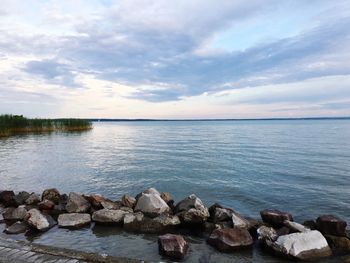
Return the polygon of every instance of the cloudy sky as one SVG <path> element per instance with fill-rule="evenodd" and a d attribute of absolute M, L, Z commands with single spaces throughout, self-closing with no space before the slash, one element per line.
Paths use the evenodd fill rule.
<path fill-rule="evenodd" d="M 0 0 L 0 113 L 22 114 L 32 117 L 88 117 L 121 118 L 248 118 L 326 116 L 350 116 L 350 1 L 308 0 L 243 0 L 115 0 Z"/>

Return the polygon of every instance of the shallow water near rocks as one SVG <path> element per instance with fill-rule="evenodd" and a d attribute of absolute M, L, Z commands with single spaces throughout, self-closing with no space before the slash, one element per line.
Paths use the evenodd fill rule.
<path fill-rule="evenodd" d="M 257 218 L 261 209 L 274 208 L 291 212 L 297 221 L 315 218 L 322 214 L 333 214 L 350 221 L 350 120 L 291 120 L 289 121 L 254 121 L 136 122 L 95 123 L 92 131 L 81 133 L 59 133 L 16 136 L 0 140 L 0 189 L 26 190 L 40 193 L 47 187 L 57 187 L 63 193 L 74 191 L 86 194 L 99 193 L 117 201 L 125 193 L 135 195 L 146 188 L 155 187 L 161 191 L 171 192 L 177 201 L 195 192 L 208 206 L 215 202 L 231 207 L 244 215 Z M 129 234 L 117 228 L 93 227 L 72 231 L 55 228 L 39 236 L 27 238 L 33 242 L 102 253 L 157 261 L 165 260 L 158 255 L 156 236 Z M 191 243 L 187 262 L 266 262 L 281 262 L 258 249 L 228 254 L 221 254 L 205 244 L 204 239 L 197 237 L 187 237 Z M 26 238 L 19 235 L 13 238 Z"/>

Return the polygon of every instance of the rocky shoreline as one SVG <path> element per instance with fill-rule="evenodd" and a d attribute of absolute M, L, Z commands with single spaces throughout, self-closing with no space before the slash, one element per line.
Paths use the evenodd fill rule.
<path fill-rule="evenodd" d="M 246 218 L 232 209 L 215 204 L 207 208 L 197 196 L 192 194 L 176 204 L 170 193 L 159 192 L 153 188 L 148 189 L 134 197 L 125 194 L 119 201 L 112 201 L 100 195 L 84 195 L 76 193 L 62 194 L 55 188 L 44 190 L 41 195 L 23 191 L 18 193 L 8 190 L 0 192 L 0 204 L 3 208 L 0 218 L 0 223 L 6 223 L 7 228 L 3 231 L 7 234 L 14 234 L 49 231 L 55 225 L 61 228 L 76 229 L 87 226 L 93 223 L 120 227 L 129 232 L 158 234 L 159 253 L 173 260 L 185 260 L 189 245 L 182 233 L 187 232 L 199 232 L 206 238 L 207 243 L 223 253 L 232 253 L 244 249 L 252 249 L 254 243 L 258 242 L 268 253 L 289 259 L 304 261 L 316 260 L 335 255 L 350 255 L 350 232 L 346 229 L 347 223 L 343 220 L 332 215 L 322 215 L 315 220 L 305 221 L 302 225 L 294 221 L 292 215 L 286 212 L 266 209 L 260 212 L 261 219 L 257 220 Z"/>

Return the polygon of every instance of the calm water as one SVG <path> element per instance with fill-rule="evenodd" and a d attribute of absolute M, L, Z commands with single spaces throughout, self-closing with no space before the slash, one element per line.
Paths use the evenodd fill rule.
<path fill-rule="evenodd" d="M 208 206 L 215 202 L 231 207 L 247 216 L 258 218 L 260 209 L 275 208 L 291 212 L 298 221 L 314 218 L 321 214 L 331 213 L 350 221 L 350 120 L 295 120 L 293 121 L 262 121 L 140 122 L 95 123 L 93 130 L 85 133 L 18 136 L 0 140 L 0 188 L 41 192 L 47 187 L 57 187 L 62 192 L 100 193 L 112 199 L 118 199 L 125 193 L 135 195 L 147 187 L 155 187 L 159 190 L 173 193 L 175 199 L 179 200 L 192 193 L 196 193 Z M 36 242 L 101 252 L 116 255 L 159 260 L 155 236 L 133 235 L 122 232 L 118 229 L 112 231 L 98 226 L 73 232 L 56 229 L 35 238 Z M 230 255 L 223 255 L 206 246 L 201 238 L 189 237 L 191 241 L 191 250 L 188 261 L 197 262 L 200 257 L 215 262 L 235 259 L 241 262 L 274 262 L 272 258 L 258 250 Z"/>

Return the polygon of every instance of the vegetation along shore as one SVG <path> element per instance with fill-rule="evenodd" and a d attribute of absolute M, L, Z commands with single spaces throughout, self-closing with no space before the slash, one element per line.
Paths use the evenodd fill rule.
<path fill-rule="evenodd" d="M 186 235 L 191 234 L 202 235 L 208 243 L 220 252 L 233 253 L 240 250 L 253 249 L 255 243 L 259 243 L 267 252 L 277 256 L 300 261 L 318 260 L 333 255 L 350 255 L 350 232 L 346 229 L 347 222 L 333 215 L 322 215 L 317 218 L 306 221 L 302 224 L 293 221 L 293 217 L 290 213 L 267 209 L 260 212 L 261 219 L 250 219 L 243 216 L 232 209 L 215 204 L 207 208 L 197 196 L 193 194 L 185 198 L 176 204 L 170 193 L 160 192 L 153 188 L 148 189 L 134 197 L 127 195 L 122 196 L 120 200 L 114 201 L 97 194 L 85 195 L 72 192 L 68 195 L 61 194 L 56 188 L 44 190 L 42 194 L 30 193 L 24 191 L 17 193 L 10 190 L 0 191 L 0 208 L 2 216 L 0 223 L 6 223 L 5 233 L 10 234 L 45 232 L 57 225 L 61 228 L 77 229 L 92 224 L 104 224 L 122 228 L 126 231 L 137 233 L 146 233 L 159 234 L 158 241 L 160 254 L 173 260 L 185 260 L 190 245 L 186 240 Z"/>
<path fill-rule="evenodd" d="M 43 119 L 35 118 L 33 119 L 27 118 L 21 115 L 0 115 L 0 137 L 10 136 L 12 135 L 24 133 L 34 133 L 47 132 L 62 131 L 66 132 L 73 131 L 83 131 L 88 130 L 92 128 L 92 122 L 88 120 L 82 119 Z"/>

